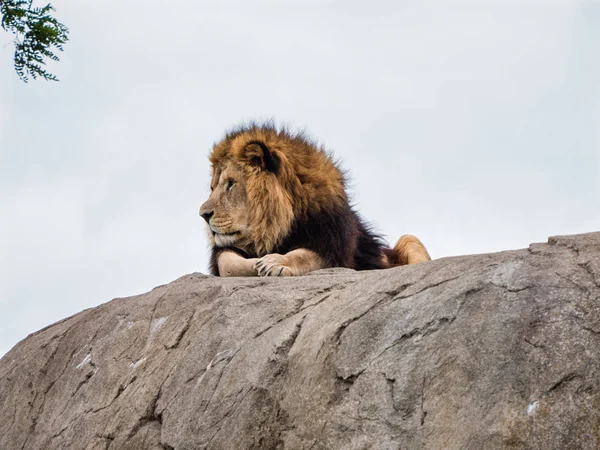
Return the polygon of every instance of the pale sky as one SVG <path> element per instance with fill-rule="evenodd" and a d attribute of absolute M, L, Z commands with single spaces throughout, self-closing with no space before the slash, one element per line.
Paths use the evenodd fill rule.
<path fill-rule="evenodd" d="M 198 209 L 208 194 L 209 175 L 208 152 L 227 129 L 245 120 L 268 118 L 305 130 L 335 153 L 352 177 L 352 195 L 360 213 L 393 243 L 402 233 L 415 233 L 425 242 L 433 258 L 522 248 L 553 235 L 599 231 L 600 223 L 600 0 L 518 0 L 270 1 L 119 1 L 55 0 L 56 15 L 71 31 L 61 62 L 50 67 L 62 82 L 20 82 L 13 70 L 11 36 L 0 31 L 0 356 L 30 333 L 57 320 L 115 298 L 139 294 L 193 271 L 207 272 L 207 241 Z"/>

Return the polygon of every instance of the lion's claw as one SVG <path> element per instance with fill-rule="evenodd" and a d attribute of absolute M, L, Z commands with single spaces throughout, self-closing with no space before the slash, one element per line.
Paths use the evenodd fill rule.
<path fill-rule="evenodd" d="M 285 264 L 287 258 L 283 255 L 277 254 L 268 254 L 259 259 L 254 265 L 254 269 L 257 270 L 259 276 L 289 276 L 293 275 L 291 268 Z"/>

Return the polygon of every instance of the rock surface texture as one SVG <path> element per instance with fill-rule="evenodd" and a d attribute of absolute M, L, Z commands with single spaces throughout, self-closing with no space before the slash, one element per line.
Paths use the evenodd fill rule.
<path fill-rule="evenodd" d="M 193 273 L 141 296 L 118 299 L 82 312 L 35 333 L 16 345 L 0 362 L 0 449 L 458 449 L 521 448 L 544 449 L 600 449 L 600 232 L 582 235 L 550 238 L 548 244 L 533 244 L 528 249 L 492 254 L 447 258 L 412 266 L 364 273 L 334 268 L 298 278 L 222 279 Z"/>

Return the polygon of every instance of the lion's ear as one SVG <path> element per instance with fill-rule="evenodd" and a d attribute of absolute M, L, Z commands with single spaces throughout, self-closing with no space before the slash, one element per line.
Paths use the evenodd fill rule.
<path fill-rule="evenodd" d="M 245 156 L 247 160 L 251 165 L 256 166 L 268 171 L 275 173 L 279 170 L 280 162 L 281 162 L 279 156 L 268 148 L 264 143 L 258 141 L 254 141 L 247 144 L 244 151 Z"/>

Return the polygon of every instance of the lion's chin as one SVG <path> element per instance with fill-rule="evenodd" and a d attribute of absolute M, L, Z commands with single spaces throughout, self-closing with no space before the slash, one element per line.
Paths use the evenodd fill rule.
<path fill-rule="evenodd" d="M 215 245 L 218 247 L 227 247 L 231 246 L 236 243 L 239 237 L 239 233 L 225 234 L 214 233 L 214 237 Z"/>

